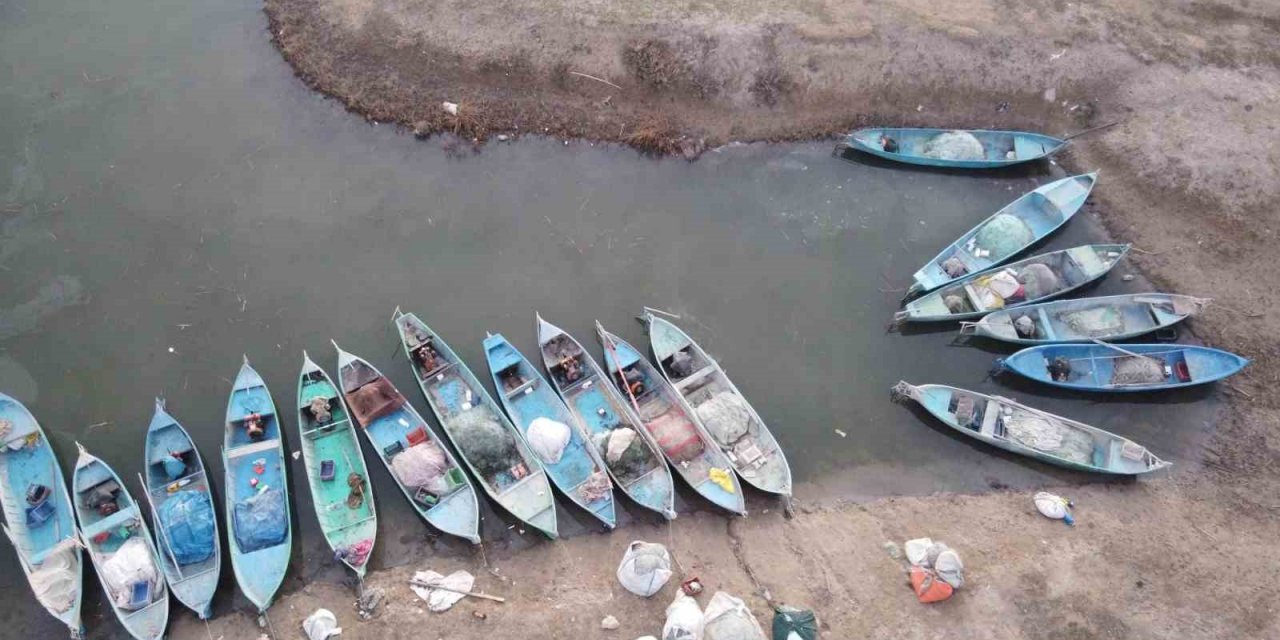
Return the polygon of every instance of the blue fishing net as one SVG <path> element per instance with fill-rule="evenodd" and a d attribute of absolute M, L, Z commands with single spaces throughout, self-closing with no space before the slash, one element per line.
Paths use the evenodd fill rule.
<path fill-rule="evenodd" d="M 235 537 L 242 553 L 249 553 L 281 544 L 287 536 L 287 510 L 282 491 L 278 489 L 269 489 L 234 505 L 234 521 Z"/>
<path fill-rule="evenodd" d="M 213 556 L 216 540 L 213 508 L 207 494 L 192 490 L 184 490 L 176 493 L 163 502 L 159 507 L 159 518 L 164 530 L 165 538 L 176 562 L 180 565 L 184 565 L 201 562 Z"/>

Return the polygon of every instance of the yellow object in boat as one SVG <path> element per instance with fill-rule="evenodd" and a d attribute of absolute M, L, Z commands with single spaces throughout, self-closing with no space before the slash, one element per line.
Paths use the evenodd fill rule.
<path fill-rule="evenodd" d="M 712 467 L 709 472 L 709 479 L 728 493 L 735 493 L 734 484 L 731 476 L 731 472 L 723 469 Z"/>

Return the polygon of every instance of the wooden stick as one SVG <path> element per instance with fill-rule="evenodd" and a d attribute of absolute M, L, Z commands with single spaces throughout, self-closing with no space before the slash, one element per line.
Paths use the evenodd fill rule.
<path fill-rule="evenodd" d="M 620 90 L 623 90 L 623 88 L 615 84 L 608 81 L 588 74 L 571 71 L 569 73 L 573 75 L 590 79 L 602 83 Z"/>
<path fill-rule="evenodd" d="M 1094 132 L 1101 131 L 1125 122 L 1127 118 L 1090 128 L 1080 132 L 1064 137 L 1063 140 L 1067 141 Z"/>
<path fill-rule="evenodd" d="M 1147 357 L 1119 347 L 1113 344 L 1105 342 L 1096 338 L 1090 337 L 1091 341 L 1097 344 L 1117 351 L 1126 355 L 1138 358 L 1142 358 Z"/>
<path fill-rule="evenodd" d="M 420 581 L 413 579 L 409 579 L 409 585 L 440 590 L 472 597 L 505 603 L 505 598 L 481 593 L 450 588 L 445 586 Z"/>

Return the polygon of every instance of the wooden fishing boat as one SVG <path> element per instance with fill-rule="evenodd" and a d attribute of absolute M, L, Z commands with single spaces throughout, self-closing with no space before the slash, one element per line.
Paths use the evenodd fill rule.
<path fill-rule="evenodd" d="M 101 460 L 91 455 L 77 442 L 79 454 L 73 474 L 73 502 L 79 524 L 80 538 L 99 575 L 108 604 L 131 636 L 139 640 L 158 640 L 163 637 L 168 621 L 169 604 L 167 586 L 149 530 L 138 506 L 117 474 Z"/>
<path fill-rule="evenodd" d="M 920 128 L 864 128 L 853 131 L 846 138 L 845 143 L 848 147 L 894 161 L 920 165 L 955 168 L 998 168 L 1045 158 L 1066 147 L 1066 140 L 1042 134 L 1013 131 L 987 130 L 955 130 Z M 970 143 L 972 153 L 956 154 L 947 152 L 946 136 L 954 137 L 958 134 L 971 136 L 981 147 L 980 153 L 974 143 Z M 898 145 L 896 151 L 886 151 L 886 137 Z"/>
<path fill-rule="evenodd" d="M 908 303 L 894 317 L 895 322 L 925 322 L 962 320 L 976 318 L 999 309 L 1011 309 L 1061 297 L 1105 276 L 1127 253 L 1130 245 L 1110 244 L 1094 244 L 1046 253 L 959 279 Z"/>
<path fill-rule="evenodd" d="M 725 373 L 719 364 L 690 337 L 672 323 L 646 311 L 642 319 L 648 326 L 650 345 L 657 367 L 685 403 L 690 415 L 699 422 L 720 446 L 743 481 L 761 490 L 789 497 L 792 490 L 791 471 L 783 451 L 762 419 Z"/>
<path fill-rule="evenodd" d="M 329 376 L 304 352 L 296 399 L 299 430 L 299 441 L 316 516 L 326 540 L 337 558 L 363 579 L 376 540 L 377 524 L 376 508 L 372 486 L 359 441 L 344 401 Z"/>
<path fill-rule="evenodd" d="M 529 361 L 500 334 L 489 334 L 483 343 L 492 378 L 506 412 L 540 461 L 555 486 L 569 499 L 593 515 L 611 529 L 616 525 L 616 517 L 611 480 L 594 446 L 588 446 L 585 435 L 570 411 Z M 540 425 L 548 426 L 547 432 L 559 429 L 557 425 L 567 427 L 567 438 L 559 450 L 547 445 L 540 450 Z"/>
<path fill-rule="evenodd" d="M 1133 344 L 1115 345 L 1103 344 L 1058 344 L 1029 347 L 996 362 L 997 370 L 1015 372 L 1033 380 L 1060 387 L 1085 391 L 1130 392 L 1180 388 L 1214 382 L 1236 374 L 1248 364 L 1249 360 L 1233 353 L 1201 346 L 1170 344 Z"/>
<path fill-rule="evenodd" d="M 340 383 L 351 415 L 410 504 L 426 522 L 442 532 L 464 538 L 476 545 L 480 542 L 478 501 L 471 481 L 436 433 L 416 410 L 378 369 L 365 360 L 342 350 L 335 342 Z"/>
<path fill-rule="evenodd" d="M 60 465 L 49 441 L 36 419 L 24 405 L 8 395 L 0 393 L 0 503 L 4 516 L 4 530 L 18 557 L 19 563 L 41 605 L 53 616 L 67 626 L 73 638 L 80 638 L 83 634 L 80 610 L 83 590 L 82 553 L 77 539 L 75 513 Z"/>
<path fill-rule="evenodd" d="M 260 375 L 251 367 L 246 356 L 233 385 L 225 414 L 223 457 L 225 473 L 224 496 L 232 565 L 240 589 L 262 614 L 267 611 L 288 570 L 292 547 L 292 538 L 285 458 L 280 422 L 272 396 Z"/>
<path fill-rule="evenodd" d="M 615 389 L 629 398 L 623 407 L 635 424 L 640 424 L 657 444 L 670 465 L 695 491 L 714 504 L 736 514 L 745 515 L 745 502 L 738 479 L 728 458 L 698 421 L 692 417 L 677 392 L 656 369 L 631 344 L 608 332 L 597 322 L 597 334 L 604 351 L 604 362 Z"/>
<path fill-rule="evenodd" d="M 1091 173 L 1061 179 L 1041 186 L 1021 196 L 961 236 L 913 275 L 914 282 L 907 292 L 908 298 L 933 290 L 965 276 L 998 266 L 1048 236 L 1062 226 L 1081 208 L 1096 182 L 1098 173 Z"/>
<path fill-rule="evenodd" d="M 966 322 L 961 325 L 961 335 L 978 335 L 1018 344 L 1036 344 L 1124 340 L 1169 327 L 1203 310 L 1211 300 L 1176 294 L 1142 293 L 1052 301 L 990 313 L 976 322 Z"/>
<path fill-rule="evenodd" d="M 395 324 L 404 350 L 422 394 L 462 459 L 488 495 L 512 515 L 551 538 L 557 537 L 558 531 L 555 504 L 547 474 L 525 443 L 521 434 L 511 423 L 481 383 L 445 341 L 414 314 L 406 314 L 397 310 Z M 504 449 L 507 457 L 505 461 L 493 454 Z"/>
<path fill-rule="evenodd" d="M 1142 446 L 1124 437 L 1066 418 L 1047 413 L 999 396 L 991 396 L 944 385 L 929 384 L 916 386 L 901 381 L 892 389 L 895 399 L 911 398 L 936 417 L 960 433 L 1008 451 L 1074 470 L 1121 475 L 1138 475 L 1161 469 L 1170 465 Z"/>
<path fill-rule="evenodd" d="M 535 314 L 537 335 L 543 362 L 557 393 L 586 432 L 590 443 L 602 459 L 616 486 L 637 503 L 670 519 L 675 519 L 673 482 L 662 453 L 634 413 L 625 410 L 633 398 L 624 399 L 579 342 L 561 329 Z"/>
<path fill-rule="evenodd" d="M 164 399 L 156 398 L 154 413 L 147 431 L 144 450 L 145 474 L 140 475 L 155 527 L 160 564 L 170 589 L 178 600 L 206 620 L 212 616 L 212 601 L 220 579 L 220 544 L 211 485 L 203 460 L 188 433 L 166 410 Z"/>

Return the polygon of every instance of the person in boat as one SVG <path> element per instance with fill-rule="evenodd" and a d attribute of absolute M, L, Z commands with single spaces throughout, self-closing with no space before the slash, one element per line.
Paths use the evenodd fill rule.
<path fill-rule="evenodd" d="M 890 153 L 899 153 L 899 145 L 895 139 L 886 135 L 882 134 L 880 141 L 883 151 Z"/>
<path fill-rule="evenodd" d="M 565 381 L 571 383 L 581 378 L 582 374 L 581 366 L 576 356 L 570 355 L 564 355 L 559 362 Z"/>
<path fill-rule="evenodd" d="M 244 422 L 244 427 L 247 434 L 252 441 L 259 441 L 265 437 L 265 426 L 261 415 L 255 412 L 245 417 Z"/>
<path fill-rule="evenodd" d="M 422 368 L 424 375 L 432 371 L 437 368 L 439 355 L 434 348 L 430 341 L 422 341 L 420 345 L 413 352 L 414 358 Z"/>
<path fill-rule="evenodd" d="M 623 380 L 626 385 L 626 388 L 630 390 L 631 395 L 636 396 L 642 395 L 645 390 L 644 380 L 645 381 L 644 374 L 634 368 L 629 368 L 623 372 Z"/>
<path fill-rule="evenodd" d="M 1072 370 L 1068 359 L 1062 356 L 1058 356 L 1053 359 L 1047 368 L 1052 380 L 1059 382 L 1065 382 L 1069 380 Z"/>
<path fill-rule="evenodd" d="M 509 391 L 519 388 L 525 381 L 518 371 L 518 367 L 512 366 L 505 370 L 500 375 L 505 389 Z"/>

